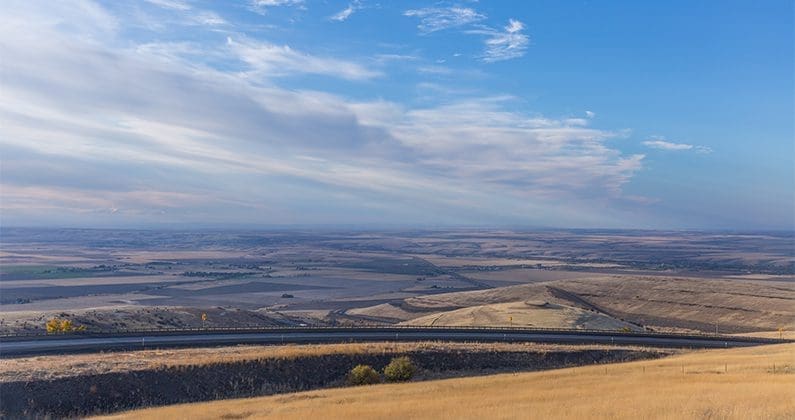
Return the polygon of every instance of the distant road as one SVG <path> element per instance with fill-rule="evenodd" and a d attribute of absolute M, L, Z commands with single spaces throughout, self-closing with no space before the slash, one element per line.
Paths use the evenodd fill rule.
<path fill-rule="evenodd" d="M 327 328 L 300 328 L 232 330 L 152 332 L 113 334 L 93 334 L 23 337 L 0 337 L 0 357 L 6 357 L 103 351 L 185 347 L 201 347 L 244 344 L 277 344 L 332 343 L 382 341 L 525 342 L 572 344 L 607 344 L 678 348 L 717 348 L 740 347 L 786 342 L 781 340 L 744 337 L 647 333 L 627 333 L 603 331 L 545 330 L 511 328 L 403 327 Z"/>

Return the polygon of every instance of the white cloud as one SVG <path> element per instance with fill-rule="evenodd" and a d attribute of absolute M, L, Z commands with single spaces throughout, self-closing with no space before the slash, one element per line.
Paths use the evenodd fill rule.
<path fill-rule="evenodd" d="M 510 19 L 508 24 L 505 28 L 506 32 L 510 33 L 514 33 L 522 31 L 524 28 L 524 24 L 518 20 Z"/>
<path fill-rule="evenodd" d="M 650 140 L 648 141 L 644 141 L 643 144 L 651 148 L 663 150 L 688 150 L 693 149 L 694 145 L 679 143 L 675 143 L 662 140 Z"/>
<path fill-rule="evenodd" d="M 191 7 L 187 2 L 180 0 L 146 0 L 147 2 L 160 7 L 168 9 L 184 11 L 192 9 Z"/>
<path fill-rule="evenodd" d="M 461 101 L 448 105 L 424 109 L 407 110 L 402 113 L 380 111 L 382 103 L 377 104 L 377 115 L 381 115 L 381 119 L 360 118 L 367 123 L 386 127 L 393 136 L 419 155 L 418 164 L 424 172 L 444 174 L 454 179 L 478 180 L 522 195 L 529 194 L 548 197 L 559 197 L 575 193 L 579 196 L 598 194 L 620 195 L 621 188 L 641 166 L 643 155 L 624 156 L 604 144 L 605 140 L 620 136 L 620 133 L 587 128 L 583 122 L 524 115 L 506 110 L 513 99 L 509 97 L 488 97 Z M 355 108 L 358 115 L 369 115 L 368 105 L 360 105 Z"/>
<path fill-rule="evenodd" d="M 374 58 L 375 61 L 379 63 L 398 62 L 416 61 L 419 60 L 419 57 L 415 55 L 399 54 L 377 54 Z"/>
<path fill-rule="evenodd" d="M 188 2 L 181 0 L 146 0 L 147 2 L 157 6 L 177 13 L 179 19 L 173 22 L 168 22 L 171 24 L 213 26 L 228 25 L 227 21 L 215 12 L 207 10 L 194 9 Z M 161 26 L 158 22 L 151 22 L 157 18 L 147 16 L 146 19 L 150 25 Z"/>
<path fill-rule="evenodd" d="M 96 217 L 124 217 L 128 220 L 230 221 L 280 223 L 362 221 L 378 208 L 378 220 L 448 220 L 454 214 L 462 221 L 505 220 L 528 221 L 528 214 L 560 221 L 560 214 L 571 213 L 572 221 L 589 200 L 621 199 L 621 188 L 642 165 L 643 155 L 624 155 L 606 142 L 622 133 L 591 128 L 585 119 L 548 117 L 516 111 L 515 98 L 507 96 L 457 98 L 440 106 L 412 107 L 389 101 L 357 102 L 323 92 L 281 88 L 272 77 L 298 73 L 322 74 L 354 80 L 373 78 L 379 74 L 350 61 L 309 55 L 286 47 L 233 34 L 228 44 L 148 43 L 119 42 L 112 32 L 90 38 L 66 29 L 59 20 L 36 19 L 36 14 L 0 18 L 0 56 L 4 57 L 0 113 L 3 199 L 1 204 L 4 220 L 45 220 L 54 214 L 94 223 Z M 99 10 L 83 26 L 92 32 L 106 15 Z M 217 57 L 225 57 L 224 66 L 211 67 Z M 228 65 L 238 59 L 243 68 Z"/>
<path fill-rule="evenodd" d="M 337 13 L 333 15 L 328 19 L 332 20 L 342 22 L 346 20 L 354 13 L 362 8 L 360 1 L 353 1 L 344 9 Z"/>
<path fill-rule="evenodd" d="M 453 73 L 453 69 L 445 66 L 437 65 L 425 65 L 417 68 L 416 70 L 420 73 L 426 74 L 441 75 L 449 75 Z"/>
<path fill-rule="evenodd" d="M 480 21 L 487 17 L 470 8 L 453 6 L 445 8 L 432 7 L 419 9 L 408 10 L 404 12 L 404 16 L 415 17 L 419 18 L 420 22 L 418 25 L 418 29 L 425 34 L 450 28 L 457 27 Z"/>
<path fill-rule="evenodd" d="M 486 35 L 485 46 L 484 52 L 482 58 L 483 62 L 495 62 L 518 58 L 525 55 L 529 42 L 529 37 L 522 32 L 525 28 L 523 23 L 514 19 L 509 19 L 509 23 L 500 31 L 492 28 L 484 27 L 480 29 L 470 30 L 466 32 L 472 34 Z"/>
<path fill-rule="evenodd" d="M 304 0 L 253 0 L 252 4 L 257 7 L 266 7 L 285 6 L 289 6 L 300 5 L 304 3 Z"/>
<path fill-rule="evenodd" d="M 591 119 L 595 117 L 597 115 L 594 112 L 587 110 L 586 109 L 585 113 L 587 117 L 587 118 Z"/>
<path fill-rule="evenodd" d="M 279 77 L 298 73 L 326 75 L 351 80 L 360 80 L 369 79 L 380 76 L 379 72 L 367 68 L 359 64 L 350 61 L 333 58 L 314 56 L 297 51 L 286 45 L 281 46 L 259 41 L 247 40 L 237 41 L 228 36 L 227 43 L 233 52 L 244 62 L 249 66 L 249 75 L 257 77 Z"/>
<path fill-rule="evenodd" d="M 304 0 L 251 0 L 249 10 L 264 15 L 267 11 L 268 8 L 284 6 L 285 7 L 293 6 L 297 6 L 304 9 Z"/>
<path fill-rule="evenodd" d="M 200 25 L 217 26 L 222 25 L 226 25 L 228 22 L 216 13 L 209 11 L 201 11 L 191 16 L 191 20 Z"/>
<path fill-rule="evenodd" d="M 655 149 L 671 151 L 676 151 L 691 150 L 695 151 L 699 153 L 711 153 L 712 149 L 708 147 L 704 146 L 700 146 L 682 143 L 678 143 L 670 142 L 660 138 L 654 138 L 654 139 L 645 141 L 642 143 L 646 146 Z"/>

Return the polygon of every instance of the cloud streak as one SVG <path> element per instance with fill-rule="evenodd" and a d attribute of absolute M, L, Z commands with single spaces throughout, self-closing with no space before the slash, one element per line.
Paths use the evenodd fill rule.
<path fill-rule="evenodd" d="M 484 42 L 484 51 L 482 57 L 483 62 L 491 63 L 519 58 L 525 55 L 529 42 L 529 36 L 523 33 L 525 27 L 523 23 L 514 19 L 509 19 L 508 24 L 501 30 L 485 27 L 479 29 L 466 31 L 467 33 L 487 36 Z"/>
<path fill-rule="evenodd" d="M 419 18 L 418 28 L 421 33 L 426 34 L 447 29 L 458 27 L 484 20 L 486 16 L 477 12 L 473 9 L 464 7 L 453 6 L 444 8 L 438 7 L 434 7 L 406 10 L 403 16 Z"/>
<path fill-rule="evenodd" d="M 708 147 L 681 143 L 670 142 L 665 140 L 659 139 L 653 139 L 642 142 L 644 145 L 650 148 L 661 150 L 672 151 L 682 151 L 691 150 L 695 151 L 699 153 L 711 153 L 712 149 Z"/>
<path fill-rule="evenodd" d="M 349 3 L 347 7 L 339 12 L 328 18 L 331 20 L 341 22 L 346 21 L 349 17 L 362 8 L 360 1 L 354 1 Z"/>
<path fill-rule="evenodd" d="M 167 9 L 185 11 L 191 9 L 191 6 L 187 2 L 180 0 L 146 0 L 146 2 L 150 3 L 157 6 Z"/>
<path fill-rule="evenodd" d="M 278 7 L 295 7 L 304 8 L 304 0 L 251 0 L 250 3 L 249 10 L 264 15 L 266 14 L 269 8 Z"/>
<path fill-rule="evenodd" d="M 381 73 L 351 61 L 325 57 L 319 57 L 297 51 L 286 45 L 280 46 L 264 42 L 245 39 L 239 41 L 228 36 L 227 44 L 240 60 L 248 65 L 248 74 L 257 77 L 283 77 L 299 73 L 331 76 L 351 80 L 363 80 L 378 77 Z"/>

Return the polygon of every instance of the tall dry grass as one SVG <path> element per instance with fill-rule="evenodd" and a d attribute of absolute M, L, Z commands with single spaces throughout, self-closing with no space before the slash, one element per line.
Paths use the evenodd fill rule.
<path fill-rule="evenodd" d="M 657 419 L 795 419 L 795 343 L 739 349 L 702 351 L 649 361 L 582 367 L 531 373 L 499 375 L 391 385 L 384 385 L 316 391 L 269 397 L 191 404 L 134 411 L 111 417 L 152 419 L 173 418 L 209 419 L 214 418 L 269 418 L 292 419 L 323 418 L 412 418 L 456 419 L 465 418 Z"/>

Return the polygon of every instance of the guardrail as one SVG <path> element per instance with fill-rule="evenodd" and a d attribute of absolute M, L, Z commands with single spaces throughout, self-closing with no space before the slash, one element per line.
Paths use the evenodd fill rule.
<path fill-rule="evenodd" d="M 711 334 L 703 333 L 666 333 L 651 331 L 629 331 L 594 329 L 538 328 L 502 326 L 412 326 L 390 325 L 373 325 L 349 327 L 309 325 L 305 326 L 273 326 L 265 327 L 261 326 L 186 328 L 135 329 L 88 331 L 80 331 L 61 333 L 46 333 L 42 332 L 1 334 L 0 341 L 12 341 L 44 339 L 66 339 L 82 337 L 123 337 L 149 335 L 155 336 L 162 335 L 241 333 L 318 332 L 346 332 L 369 331 L 389 332 L 412 331 L 438 331 L 453 332 L 458 331 L 509 332 L 513 333 L 560 334 L 613 336 L 622 336 L 670 338 L 688 338 L 710 340 L 726 340 L 759 343 L 788 343 L 794 340 L 783 339 Z"/>

